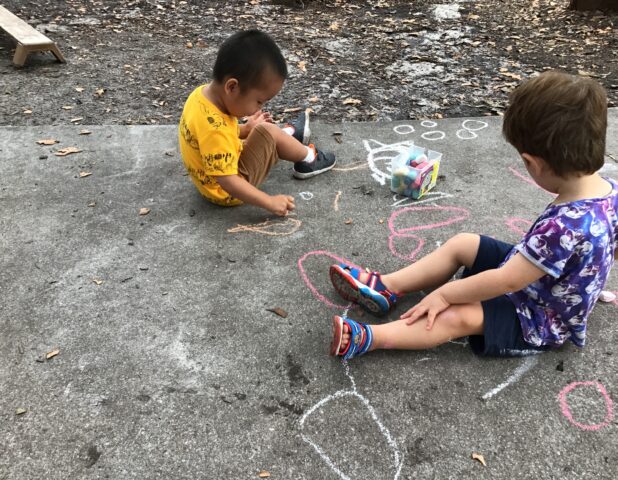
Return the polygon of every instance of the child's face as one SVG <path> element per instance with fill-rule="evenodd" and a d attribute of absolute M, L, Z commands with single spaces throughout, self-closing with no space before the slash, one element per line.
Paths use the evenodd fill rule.
<path fill-rule="evenodd" d="M 252 115 L 263 108 L 264 105 L 280 91 L 285 80 L 278 75 L 268 70 L 264 75 L 260 86 L 256 88 L 250 88 L 242 91 L 236 79 L 228 79 L 225 84 L 225 107 L 230 115 L 240 118 Z"/>

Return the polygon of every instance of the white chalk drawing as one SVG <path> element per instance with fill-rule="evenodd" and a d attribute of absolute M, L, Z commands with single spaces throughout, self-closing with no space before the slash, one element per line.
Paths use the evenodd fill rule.
<path fill-rule="evenodd" d="M 425 127 L 426 128 L 434 128 L 438 126 L 437 122 L 429 120 L 425 120 L 421 122 L 421 126 Z"/>
<path fill-rule="evenodd" d="M 319 409 L 328 403 L 344 397 L 355 397 L 365 406 L 369 414 L 386 440 L 393 453 L 393 466 L 395 471 L 393 480 L 397 480 L 400 475 L 404 458 L 398 447 L 397 443 L 388 430 L 382 423 L 378 417 L 374 409 L 367 398 L 358 393 L 354 379 L 350 373 L 348 363 L 343 361 L 346 376 L 350 379 L 352 385 L 352 389 L 346 390 L 340 390 L 324 398 L 307 410 L 299 421 L 301 438 L 307 443 L 312 446 L 321 459 L 343 480 L 351 480 L 351 477 L 344 473 L 323 450 L 322 448 L 313 441 L 303 432 L 306 419 Z M 346 309 L 344 314 L 348 314 Z"/>
<path fill-rule="evenodd" d="M 400 125 L 396 126 L 393 128 L 394 132 L 400 135 L 404 135 L 414 133 L 415 131 L 414 127 L 410 125 L 404 124 L 405 125 Z"/>
<path fill-rule="evenodd" d="M 456 132 L 456 136 L 460 139 L 464 140 L 468 140 L 473 139 L 478 137 L 478 134 L 476 132 L 488 127 L 488 123 L 478 120 L 465 120 L 462 124 L 462 128 Z"/>
<path fill-rule="evenodd" d="M 432 141 L 436 141 L 444 139 L 446 136 L 445 132 L 436 130 L 432 131 L 426 132 L 421 135 L 421 137 L 425 140 Z"/>
<path fill-rule="evenodd" d="M 363 140 L 363 143 L 368 153 L 367 162 L 372 172 L 372 176 L 380 185 L 384 185 L 391 179 L 391 166 L 392 160 L 400 154 L 407 151 L 412 145 L 413 141 L 404 141 L 392 144 L 385 144 L 373 139 Z"/>
<path fill-rule="evenodd" d="M 538 363 L 538 356 L 530 356 L 524 358 L 522 363 L 505 381 L 486 393 L 481 397 L 484 401 L 494 396 L 508 386 L 518 381 L 521 377 Z"/>
<path fill-rule="evenodd" d="M 308 201 L 312 200 L 314 198 L 314 194 L 312 192 L 304 191 L 302 192 L 300 192 L 299 195 L 303 200 Z"/>
<path fill-rule="evenodd" d="M 434 191 L 430 191 L 424 195 L 425 200 L 415 200 L 409 197 L 402 197 L 396 194 L 393 197 L 393 203 L 390 207 L 402 207 L 412 205 L 421 205 L 425 203 L 429 203 L 434 202 L 438 200 L 452 198 L 454 195 L 444 192 Z"/>

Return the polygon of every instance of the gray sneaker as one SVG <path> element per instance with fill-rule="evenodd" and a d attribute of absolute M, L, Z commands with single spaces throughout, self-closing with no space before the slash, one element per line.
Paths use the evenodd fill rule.
<path fill-rule="evenodd" d="M 308 145 L 310 140 L 311 132 L 309 124 L 309 110 L 302 113 L 292 122 L 285 125 L 294 128 L 294 133 L 292 136 L 304 145 Z"/>
<path fill-rule="evenodd" d="M 315 148 L 311 143 L 308 148 L 313 148 L 316 153 L 314 161 L 308 162 L 303 161 L 294 163 L 293 172 L 293 176 L 298 179 L 307 179 L 332 169 L 336 163 L 336 159 L 333 153 L 327 153 Z"/>

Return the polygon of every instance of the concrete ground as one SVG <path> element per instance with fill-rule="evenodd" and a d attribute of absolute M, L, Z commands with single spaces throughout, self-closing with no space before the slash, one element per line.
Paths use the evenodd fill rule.
<path fill-rule="evenodd" d="M 314 125 L 315 142 L 338 153 L 339 169 L 307 181 L 293 180 L 289 163 L 278 164 L 263 189 L 296 197 L 297 214 L 283 221 L 250 206 L 223 209 L 202 200 L 186 176 L 178 154 L 175 127 L 89 127 L 90 135 L 79 135 L 83 127 L 0 127 L 1 322 L 0 327 L 0 479 L 252 479 L 379 479 L 514 478 L 609 479 L 618 478 L 618 432 L 614 401 L 618 400 L 617 303 L 598 304 L 590 319 L 587 346 L 581 351 L 572 346 L 526 359 L 479 359 L 462 340 L 429 351 L 373 353 L 345 364 L 327 355 L 331 316 L 347 309 L 329 285 L 327 266 L 341 258 L 385 272 L 400 268 L 460 231 L 486 233 L 514 243 L 552 197 L 531 183 L 515 151 L 501 138 L 499 117 L 416 122 Z M 390 194 L 386 165 L 409 140 L 443 153 L 442 176 L 432 194 L 417 203 Z M 618 178 L 618 110 L 611 110 L 605 173 Z M 403 301 L 391 319 L 418 300 L 417 295 Z M 77 146 L 80 152 L 57 157 L 54 151 Z M 613 271 L 606 289 L 618 291 L 618 279 Z M 349 315 L 368 321 L 376 320 L 353 309 Z M 56 145 L 37 145 L 43 139 L 59 140 Z M 285 319 L 267 309 L 285 309 Z M 486 467 L 471 456 L 482 454 Z"/>

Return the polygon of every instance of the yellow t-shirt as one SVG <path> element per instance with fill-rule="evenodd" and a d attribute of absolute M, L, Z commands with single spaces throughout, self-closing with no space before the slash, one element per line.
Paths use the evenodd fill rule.
<path fill-rule="evenodd" d="M 223 113 L 202 94 L 203 84 L 192 92 L 185 103 L 179 126 L 179 142 L 181 155 L 185 166 L 192 180 L 202 195 L 212 202 L 221 205 L 229 206 L 241 204 L 241 201 L 232 197 L 220 187 L 216 180 L 216 176 L 227 175 L 233 175 L 238 173 L 238 161 L 243 145 L 239 137 L 239 127 L 237 118 Z"/>

